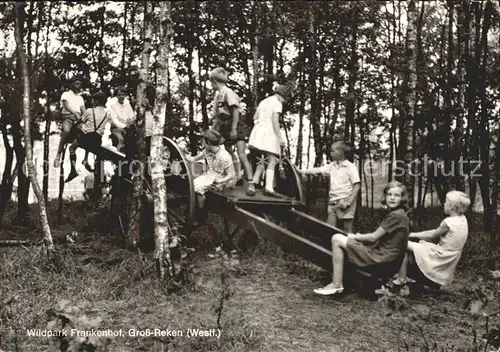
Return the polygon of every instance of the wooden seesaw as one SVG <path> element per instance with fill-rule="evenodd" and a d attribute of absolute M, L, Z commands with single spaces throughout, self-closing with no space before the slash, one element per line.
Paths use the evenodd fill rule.
<path fill-rule="evenodd" d="M 267 196 L 258 190 L 254 197 L 245 195 L 244 186 L 237 186 L 232 189 L 220 192 L 208 192 L 206 206 L 208 210 L 219 215 L 224 219 L 225 237 L 230 241 L 239 230 L 246 230 L 254 233 L 261 238 L 272 241 L 288 252 L 294 253 L 305 259 L 314 263 L 327 270 L 332 271 L 331 246 L 331 238 L 333 234 L 345 232 L 303 212 L 305 206 L 301 178 L 293 164 L 286 157 L 282 163 L 284 170 L 276 173 L 277 184 L 275 190 L 283 197 L 279 198 Z M 165 137 L 164 140 L 169 149 L 169 164 L 171 168 L 166 170 L 167 189 L 169 193 L 168 198 L 168 212 L 176 218 L 186 231 L 191 231 L 196 208 L 196 201 L 193 182 L 195 177 L 200 171 L 196 165 L 188 163 L 183 153 L 174 141 Z M 230 222 L 236 226 L 231 230 Z M 305 233 L 310 237 L 305 239 Z"/>
<path fill-rule="evenodd" d="M 266 196 L 260 191 L 253 197 L 245 195 L 244 186 L 237 186 L 233 189 L 217 192 L 207 192 L 206 208 L 213 213 L 220 215 L 224 221 L 225 240 L 231 242 L 238 230 L 246 230 L 254 233 L 259 237 L 279 245 L 284 251 L 293 253 L 311 262 L 328 271 L 332 271 L 331 239 L 333 234 L 338 233 L 346 234 L 344 231 L 305 213 L 305 199 L 300 175 L 289 159 L 284 158 L 282 162 L 283 170 L 276 170 L 276 185 L 275 190 L 282 198 Z M 183 152 L 171 138 L 163 137 L 164 152 L 167 160 L 164 170 L 167 187 L 167 205 L 169 221 L 176 230 L 188 237 L 192 231 L 196 208 L 196 201 L 193 179 L 202 172 L 198 166 L 188 162 Z M 105 158 L 119 164 L 129 165 L 125 155 L 112 148 L 102 146 L 96 151 L 101 159 Z M 152 227 L 153 211 L 150 179 L 144 177 L 144 201 L 145 214 Z M 356 268 L 355 273 L 371 281 L 370 286 L 379 284 L 379 280 L 384 280 L 388 278 L 374 278 L 368 273 Z M 120 177 L 118 181 L 127 180 L 127 177 Z M 122 175 L 127 174 L 122 169 Z M 231 229 L 231 223 L 235 226 Z"/>

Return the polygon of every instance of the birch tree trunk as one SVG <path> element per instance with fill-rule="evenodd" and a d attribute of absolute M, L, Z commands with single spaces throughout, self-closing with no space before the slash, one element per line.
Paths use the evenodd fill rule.
<path fill-rule="evenodd" d="M 50 106 L 51 96 L 49 88 L 47 86 L 46 91 L 45 118 L 45 127 L 43 141 L 43 174 L 42 189 L 46 204 L 47 204 L 48 200 L 49 166 L 49 144 L 51 121 L 51 115 Z M 50 63 L 48 50 L 49 42 L 49 37 L 51 26 L 51 18 L 53 3 L 49 2 L 47 14 L 45 19 L 46 23 L 45 43 L 44 47 L 45 53 L 44 67 L 45 71 L 45 82 L 48 82 L 49 80 L 51 69 L 49 63 Z"/>
<path fill-rule="evenodd" d="M 408 150 L 412 150 L 411 139 L 414 122 L 415 111 L 416 75 L 416 27 L 417 15 L 415 1 L 411 0 L 409 3 L 407 13 L 408 18 L 407 37 L 407 48 L 406 55 L 408 64 L 407 71 L 407 91 L 406 104 L 403 104 L 404 110 L 400 115 L 400 137 L 398 159 L 405 162 L 405 169 L 404 176 L 399 178 L 404 184 L 409 185 L 413 184 L 409 170 L 406 165 L 411 165 L 411 154 Z M 413 209 L 413 203 L 414 195 L 412 191 L 408 192 L 409 198 L 408 203 Z"/>
<path fill-rule="evenodd" d="M 259 33 L 260 29 L 259 24 L 259 18 L 260 14 L 259 7 L 259 1 L 254 1 L 253 3 L 255 27 L 255 32 L 253 38 L 254 40 L 253 45 L 252 58 L 253 78 L 252 87 L 253 103 L 254 107 L 253 111 L 256 111 L 259 102 L 258 89 L 258 82 L 260 73 L 259 68 L 258 62 L 259 56 L 259 41 L 260 43 Z"/>
<path fill-rule="evenodd" d="M 157 70 L 159 78 L 159 82 L 156 87 L 156 96 L 154 108 L 154 115 L 153 134 L 151 140 L 151 172 L 153 195 L 154 199 L 155 247 L 154 256 L 160 278 L 164 280 L 166 268 L 168 278 L 174 273 L 167 270 L 172 269 L 169 246 L 176 244 L 171 243 L 167 214 L 167 202 L 166 181 L 164 175 L 163 165 L 166 165 L 165 160 L 166 156 L 162 149 L 163 133 L 167 106 L 168 92 L 168 61 L 170 45 L 172 35 L 171 2 L 160 2 L 160 18 L 159 39 L 160 39 L 157 62 Z"/>
<path fill-rule="evenodd" d="M 36 177 L 36 170 L 33 161 L 33 152 L 31 140 L 30 123 L 30 85 L 28 68 L 21 33 L 19 17 L 19 13 L 23 4 L 21 3 L 15 3 L 15 32 L 16 48 L 22 74 L 23 86 L 23 116 L 24 128 L 25 150 L 25 161 L 27 165 L 28 174 L 38 201 L 40 220 L 43 232 L 43 238 L 47 251 L 53 251 L 54 247 L 51 234 L 51 230 L 49 226 L 46 211 L 44 198 Z"/>
<path fill-rule="evenodd" d="M 132 202 L 129 214 L 129 224 L 126 238 L 128 246 L 133 249 L 138 247 L 140 235 L 140 211 L 142 204 L 141 199 L 144 174 L 145 168 L 139 165 L 144 165 L 145 157 L 144 152 L 145 148 L 144 137 L 145 109 L 144 102 L 146 98 L 146 88 L 148 80 L 151 50 L 151 41 L 152 31 L 151 27 L 152 3 L 147 0 L 144 4 L 144 11 L 143 44 L 141 68 L 139 71 L 139 84 L 137 90 L 137 103 L 136 108 L 137 112 L 136 129 L 137 138 L 136 155 L 138 162 L 135 163 L 133 170 L 134 175 L 133 179 Z"/>

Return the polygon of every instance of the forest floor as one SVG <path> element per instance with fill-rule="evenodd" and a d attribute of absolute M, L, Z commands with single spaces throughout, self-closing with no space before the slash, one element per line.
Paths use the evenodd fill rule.
<path fill-rule="evenodd" d="M 311 291 L 329 282 L 329 274 L 267 242 L 261 241 L 255 246 L 234 256 L 210 257 L 208 248 L 213 248 L 215 235 L 219 225 L 215 217 L 209 217 L 210 225 L 197 232 L 199 248 L 187 259 L 190 269 L 181 281 L 163 283 L 155 278 L 155 268 L 151 254 L 139 255 L 120 248 L 118 236 L 81 231 L 73 243 L 57 244 L 57 260 L 47 261 L 39 247 L 0 248 L 0 351 L 64 351 L 66 342 L 77 343 L 76 336 L 62 339 L 28 336 L 28 329 L 59 329 L 63 319 L 73 322 L 79 331 L 94 329 L 98 331 L 109 329 L 124 336 L 96 340 L 95 344 L 109 343 L 107 351 L 409 351 L 491 351 L 491 347 L 485 348 L 483 334 L 499 328 L 498 307 L 499 285 L 489 276 L 486 239 L 479 230 L 481 217 L 471 214 L 470 219 L 470 237 L 453 284 L 441 292 L 426 291 L 406 297 L 385 297 L 378 301 L 369 300 L 357 291 L 349 292 L 339 297 L 319 297 Z M 67 206 L 61 231 L 82 225 L 81 205 Z M 0 238 L 33 238 L 37 233 L 9 225 L 9 214 Z M 359 231 L 368 230 L 381 215 L 373 210 L 362 209 L 362 220 L 358 225 Z M 429 229 L 439 223 L 441 209 L 427 210 L 422 226 Z M 175 331 L 183 336 L 130 336 L 130 331 L 148 333 L 155 333 L 155 329 Z M 191 337 L 189 329 L 215 329 L 215 336 Z M 62 320 L 50 322 L 52 314 L 56 314 Z M 86 219 L 93 215 L 88 211 Z"/>

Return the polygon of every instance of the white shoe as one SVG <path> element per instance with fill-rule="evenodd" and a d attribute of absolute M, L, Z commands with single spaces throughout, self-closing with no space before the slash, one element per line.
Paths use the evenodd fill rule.
<path fill-rule="evenodd" d="M 344 287 L 336 288 L 332 286 L 334 285 L 330 284 L 322 288 L 315 289 L 314 292 L 315 293 L 321 295 L 325 295 L 325 296 L 329 295 L 333 295 L 342 293 L 344 291 Z"/>

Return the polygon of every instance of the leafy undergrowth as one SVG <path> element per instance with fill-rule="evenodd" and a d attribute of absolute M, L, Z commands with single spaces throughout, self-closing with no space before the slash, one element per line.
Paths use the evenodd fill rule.
<path fill-rule="evenodd" d="M 492 279 L 478 258 L 471 257 L 485 249 L 484 242 L 475 239 L 471 231 L 471 239 L 453 284 L 443 292 L 424 292 L 407 297 L 387 296 L 378 302 L 368 300 L 356 292 L 349 292 L 339 297 L 318 297 L 311 290 L 329 282 L 329 274 L 292 255 L 284 253 L 274 245 L 264 242 L 236 258 L 221 256 L 213 259 L 198 249 L 188 260 L 189 270 L 184 279 L 167 284 L 157 281 L 151 254 L 139 255 L 119 248 L 116 237 L 92 233 L 80 233 L 74 243 L 58 244 L 57 255 L 49 262 L 37 247 L 0 248 L 0 351 L 93 351 L 97 345 L 99 351 L 406 351 L 490 351 L 498 325 L 498 283 Z M 122 336 L 85 340 L 75 336 L 51 338 L 27 336 L 27 329 L 53 329 L 60 332 L 71 328 L 71 323 L 79 332 L 88 330 L 122 332 Z M 199 242 L 204 247 L 214 244 L 215 234 L 221 228 L 214 218 L 209 219 L 212 224 L 197 234 Z M 132 336 L 131 332 L 147 334 L 148 329 L 154 335 L 154 329 L 176 331 L 183 336 Z M 188 337 L 189 329 L 206 329 L 208 337 Z M 370 226 L 379 214 L 375 214 L 369 223 L 360 222 L 359 227 Z M 492 337 L 487 346 L 483 337 L 487 330 Z"/>

